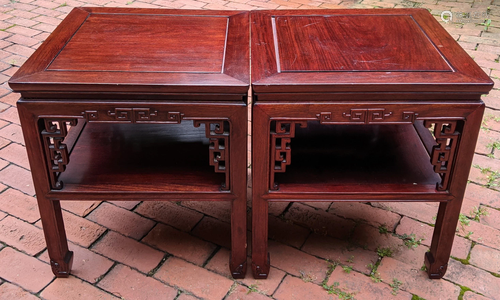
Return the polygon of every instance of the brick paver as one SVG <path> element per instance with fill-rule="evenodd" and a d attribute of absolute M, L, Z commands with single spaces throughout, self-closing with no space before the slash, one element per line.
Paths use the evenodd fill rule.
<path fill-rule="evenodd" d="M 401 216 L 395 213 L 386 210 L 373 207 L 367 204 L 361 203 L 337 203 L 339 202 L 331 204 L 329 211 L 336 215 L 340 216 L 344 218 L 351 219 L 358 221 L 362 221 L 367 223 L 375 227 L 382 226 L 382 225 L 386 227 L 391 231 L 396 227 L 401 218 Z"/>
<path fill-rule="evenodd" d="M 162 267 L 157 272 L 154 277 L 170 285 L 179 287 L 193 293 L 195 295 L 202 298 L 215 300 L 224 298 L 233 284 L 233 281 L 227 278 L 177 258 L 173 257 L 168 259 Z"/>
<path fill-rule="evenodd" d="M 276 242 L 270 241 L 269 246 L 269 251 L 274 260 L 271 260 L 271 265 L 288 273 L 319 284 L 324 280 L 328 269 L 328 264 L 326 260 L 317 258 L 293 248 Z"/>
<path fill-rule="evenodd" d="M 132 239 L 119 234 L 115 232 L 110 232 L 100 240 L 92 249 L 94 251 L 104 256 L 135 268 L 142 272 L 147 273 L 154 269 L 161 261 L 164 255 L 163 253 L 148 246 L 140 243 Z"/>
<path fill-rule="evenodd" d="M 40 253 L 45 247 L 45 242 L 42 230 L 30 224 L 11 216 L 8 216 L 0 222 L 0 241 L 18 249 L 30 255 L 34 255 Z"/>
<path fill-rule="evenodd" d="M 229 295 L 224 299 L 229 300 L 238 300 L 242 299 L 255 300 L 267 300 L 271 299 L 271 298 L 257 292 L 255 292 L 244 286 L 240 285 L 236 286 L 238 287 L 233 288 Z"/>
<path fill-rule="evenodd" d="M 427 274 L 420 270 L 404 263 L 388 257 L 384 257 L 378 269 L 381 277 L 386 283 L 393 283 L 395 279 L 403 283 L 400 288 L 401 289 L 420 296 L 428 300 L 435 299 L 457 299 L 460 293 L 460 287 L 454 284 L 444 280 L 439 280 L 439 281 L 428 279 Z"/>
<path fill-rule="evenodd" d="M 0 152 L 0 157 L 17 165 L 26 169 L 29 169 L 29 165 L 25 147 L 19 144 L 15 143 L 12 143 L 7 146 L 1 149 Z"/>
<path fill-rule="evenodd" d="M 330 294 L 321 287 L 311 282 L 306 282 L 296 277 L 290 276 L 292 275 L 287 275 L 276 292 L 273 297 L 279 300 L 299 300 L 308 299 L 327 300 L 331 300 L 338 299 L 337 295 Z"/>
<path fill-rule="evenodd" d="M 199 213 L 187 208 L 185 208 L 174 203 L 166 202 L 159 202 L 147 201 L 149 202 L 144 202 L 138 206 L 135 210 L 139 214 L 157 221 L 167 224 L 184 231 L 189 231 L 203 218 L 203 214 Z"/>
<path fill-rule="evenodd" d="M 107 291 L 123 299 L 163 299 L 167 300 L 174 299 L 177 295 L 177 290 L 164 284 L 159 281 L 138 272 L 124 265 L 117 265 L 110 271 L 104 279 L 99 282 L 98 286 Z"/>
<path fill-rule="evenodd" d="M 102 256 L 92 251 L 72 243 L 69 243 L 69 249 L 74 252 L 73 266 L 71 274 L 79 278 L 91 283 L 95 283 L 113 266 L 114 262 L 109 259 Z M 48 263 L 49 261 L 49 257 L 47 251 L 46 251 L 40 255 L 39 259 Z"/>
<path fill-rule="evenodd" d="M 351 293 L 354 299 L 411 299 L 413 295 L 426 299 L 458 299 L 462 287 L 464 300 L 497 299 L 500 291 L 500 178 L 500 83 L 500 1 L 466 0 L 451 1 L 429 0 L 412 1 L 402 0 L 137 0 L 5 0 L 0 7 L 0 144 L 0 299 L 134 299 L 156 299 L 160 290 L 164 299 L 190 300 L 197 299 L 339 299 L 338 295 L 329 292 L 322 286 L 323 280 L 329 286 L 337 285 L 341 291 Z M 197 202 L 115 201 L 104 203 L 98 201 L 62 202 L 70 249 L 75 252 L 72 277 L 53 280 L 41 231 L 41 224 L 16 107 L 19 94 L 11 92 L 6 82 L 74 6 L 93 6 L 150 7 L 192 9 L 308 9 L 329 8 L 420 7 L 429 9 L 447 30 L 491 77 L 497 86 L 484 100 L 487 107 L 472 167 L 462 212 L 470 221 L 461 226 L 454 243 L 447 275 L 444 280 L 428 280 L 422 270 L 424 252 L 428 250 L 437 211 L 437 203 L 334 203 L 324 202 L 294 203 L 278 202 L 270 203 L 270 228 L 271 274 L 266 281 L 251 279 L 249 259 L 247 278 L 234 282 L 230 276 L 228 266 L 230 242 L 230 203 Z M 439 15 L 446 10 L 457 12 L 482 12 L 487 10 L 492 23 L 487 32 L 479 19 L 472 22 L 441 22 Z M 415 248 L 410 249 L 403 244 L 402 235 L 412 233 L 425 240 Z M 392 257 L 379 258 L 376 249 L 391 248 Z M 391 285 L 395 278 L 402 283 L 395 297 Z M 379 273 L 384 282 L 374 282 L 369 276 L 371 272 Z M 477 208 L 489 213 L 485 215 L 472 213 Z"/>
<path fill-rule="evenodd" d="M 367 265 L 376 263 L 378 259 L 378 255 L 373 251 L 365 250 L 359 247 L 353 247 L 346 241 L 336 239 L 315 234 L 311 234 L 301 250 L 312 255 L 335 262 L 352 267 L 354 270 L 368 274 L 370 271 L 367 267 Z"/>
<path fill-rule="evenodd" d="M 86 216 L 96 208 L 101 202 L 99 201 L 64 201 L 60 203 L 62 208 L 79 216 L 84 217 Z"/>
<path fill-rule="evenodd" d="M 498 274 L 500 274 L 500 251 L 495 249 L 490 248 L 482 245 L 476 245 L 472 250 L 470 256 L 470 260 L 469 260 L 471 264 L 488 271 Z"/>
<path fill-rule="evenodd" d="M 156 248 L 201 266 L 212 254 L 216 248 L 214 244 L 204 241 L 189 234 L 163 224 L 159 224 L 141 241 Z"/>
<path fill-rule="evenodd" d="M 269 227 L 269 233 L 268 231 L 269 238 L 282 243 L 290 245 L 294 247 L 299 248 L 302 246 L 309 235 L 309 231 L 305 228 L 295 224 L 291 224 L 285 220 L 281 218 L 273 216 L 269 216 L 269 221 L 268 219 Z"/>
<path fill-rule="evenodd" d="M 230 224 L 218 220 L 207 216 L 204 217 L 192 231 L 193 234 L 198 237 L 206 240 L 218 245 L 225 247 L 229 249 L 230 247 Z"/>
<path fill-rule="evenodd" d="M 468 291 L 464 293 L 463 300 L 486 300 L 491 299 L 493 298 L 488 298 L 478 294 Z"/>
<path fill-rule="evenodd" d="M 6 282 L 0 286 L 0 299 L 6 299 L 27 300 L 37 300 L 38 298 L 27 291 L 26 291 L 21 288 L 10 283 Z"/>
<path fill-rule="evenodd" d="M 349 237 L 350 233 L 355 226 L 355 222 L 351 220 L 345 219 L 332 214 L 308 206 L 300 203 L 294 203 L 289 209 L 285 217 L 299 224 L 309 228 L 317 233 L 329 235 L 336 238 L 345 239 Z"/>
<path fill-rule="evenodd" d="M 30 223 L 33 223 L 40 219 L 37 203 L 35 198 L 27 195 L 15 189 L 10 188 L 2 192 L 0 199 L 0 210 L 1 210 L 11 215 L 24 220 Z"/>
<path fill-rule="evenodd" d="M 137 214 L 108 203 L 102 203 L 98 208 L 92 211 L 87 217 L 87 219 L 97 223 L 108 228 L 135 239 L 139 239 L 146 235 L 156 223 Z"/>
<path fill-rule="evenodd" d="M 105 232 L 106 228 L 103 227 L 97 224 L 75 215 L 74 214 L 63 211 L 63 216 L 66 232 L 67 238 L 76 244 L 80 245 L 84 247 L 88 247 L 95 241 Z M 35 224 L 42 228 L 42 222 L 40 221 Z"/>
<path fill-rule="evenodd" d="M 71 276 L 66 279 L 59 278 L 55 280 L 45 289 L 44 289 L 40 295 L 43 299 L 52 300 L 80 300 L 91 299 L 108 300 L 115 299 L 121 299 L 105 292 L 90 284 L 75 277 Z"/>
<path fill-rule="evenodd" d="M 449 264 L 447 273 L 446 273 L 444 278 L 461 285 L 468 287 L 477 292 L 485 296 L 490 297 L 494 299 L 500 295 L 500 278 L 494 276 L 486 271 L 482 270 L 470 265 L 465 265 L 461 263 L 454 260 L 451 260 Z"/>
<path fill-rule="evenodd" d="M 405 291 L 399 290 L 395 293 L 389 285 L 390 281 L 381 284 L 375 282 L 368 277 L 355 271 L 347 272 L 337 266 L 332 273 L 327 283 L 328 286 L 337 286 L 344 291 L 353 295 L 356 299 L 363 300 L 376 300 L 395 299 L 401 300 L 405 299 L 409 300 L 413 297 L 411 294 Z"/>
<path fill-rule="evenodd" d="M 42 262 L 33 257 L 17 251 L 9 247 L 5 247 L 0 252 L 0 277 L 23 288 L 33 293 L 37 293 L 53 280 L 54 277 L 48 264 Z"/>
<path fill-rule="evenodd" d="M 4 168 L 0 172 L 0 181 L 4 184 L 19 190 L 29 195 L 34 195 L 35 193 L 33 183 L 30 172 L 25 169 L 12 164 Z"/>

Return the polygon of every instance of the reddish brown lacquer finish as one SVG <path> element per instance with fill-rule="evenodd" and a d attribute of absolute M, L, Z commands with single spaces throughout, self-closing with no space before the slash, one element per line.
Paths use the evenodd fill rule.
<path fill-rule="evenodd" d="M 90 93 L 102 92 L 153 93 L 184 93 L 189 90 L 193 93 L 246 94 L 249 83 L 248 36 L 248 17 L 246 12 L 136 9 L 102 8 L 75 8 L 46 41 L 42 50 L 33 54 L 21 70 L 16 73 L 9 82 L 12 88 L 21 92 L 39 93 L 47 91 Z"/>
<path fill-rule="evenodd" d="M 480 97 L 492 88 L 493 82 L 425 9 L 390 9 L 379 10 L 260 11 L 251 13 L 252 85 L 254 100 L 253 112 L 252 155 L 253 194 L 252 205 L 252 269 L 255 278 L 266 278 L 269 271 L 269 258 L 267 249 L 268 227 L 268 201 L 440 201 L 438 214 L 430 251 L 426 254 L 425 261 L 430 278 L 441 278 L 446 270 L 484 108 Z"/>
<path fill-rule="evenodd" d="M 247 96 L 249 85 L 249 16 L 248 12 L 104 8 L 75 8 L 12 78 L 9 82 L 14 91 L 22 93 L 18 107 L 53 272 L 58 277 L 68 276 L 71 268 L 72 254 L 68 249 L 59 200 L 183 200 L 228 201 L 232 202 L 231 225 L 231 250 L 230 269 L 235 278 L 242 278 L 246 271 L 246 212 Z"/>

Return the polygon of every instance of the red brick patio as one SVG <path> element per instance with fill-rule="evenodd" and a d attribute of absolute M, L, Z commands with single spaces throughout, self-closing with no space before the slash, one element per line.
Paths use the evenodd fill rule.
<path fill-rule="evenodd" d="M 463 218 L 458 230 L 447 274 L 443 280 L 429 280 L 422 269 L 424 253 L 428 251 L 437 205 L 424 203 L 315 203 L 273 203 L 270 208 L 270 246 L 272 270 L 268 280 L 258 281 L 252 279 L 249 271 L 245 280 L 233 280 L 230 276 L 228 266 L 230 228 L 228 203 L 188 202 L 171 203 L 149 202 L 63 202 L 64 215 L 70 247 L 75 253 L 73 275 L 68 279 L 55 279 L 51 273 L 15 103 L 20 96 L 9 89 L 7 81 L 74 6 L 108 6 L 196 9 L 282 9 L 427 7 L 500 87 L 500 1 L 461 0 L 457 1 L 360 0 L 356 2 L 337 0 L 272 0 L 268 1 L 246 0 L 91 0 L 85 1 L 65 0 L 0 0 L 0 193 L 0 299 L 241 299 L 369 299 L 500 299 L 500 89 L 494 89 L 484 100 L 487 107 L 463 208 Z M 454 12 L 487 12 L 492 25 L 487 30 L 480 19 L 456 19 L 446 24 L 441 21 L 440 13 L 447 10 Z M 403 240 L 414 233 L 414 239 Z"/>

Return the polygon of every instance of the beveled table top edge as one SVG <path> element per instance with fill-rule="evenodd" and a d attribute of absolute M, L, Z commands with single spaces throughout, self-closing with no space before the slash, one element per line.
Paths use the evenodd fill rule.
<path fill-rule="evenodd" d="M 37 50 L 10 79 L 8 83 L 14 92 L 30 92 L 47 91 L 60 92 L 64 91 L 79 92 L 99 92 L 103 91 L 128 92 L 148 92 L 173 93 L 183 92 L 190 93 L 203 93 L 246 94 L 250 86 L 250 78 L 249 43 L 239 41 L 243 39 L 249 41 L 249 12 L 230 10 L 220 11 L 200 10 L 162 9 L 83 7 L 78 7 L 73 9 Z M 123 76 L 118 72 L 70 71 L 56 71 L 47 69 L 54 60 L 88 18 L 91 14 L 125 14 L 179 16 L 200 16 L 233 18 L 234 22 L 228 22 L 228 26 L 237 26 L 242 29 L 243 34 L 234 35 L 235 41 L 232 45 L 232 65 L 226 64 L 221 73 L 200 72 L 128 72 Z"/>
<path fill-rule="evenodd" d="M 327 10 L 266 10 L 252 11 L 250 17 L 252 33 L 251 37 L 252 65 L 252 88 L 255 93 L 330 93 L 351 91 L 358 92 L 434 92 L 438 93 L 463 91 L 469 93 L 486 94 L 493 88 L 493 82 L 426 9 L 418 8 L 397 8 L 393 9 L 349 9 Z M 275 56 L 277 38 L 270 28 L 271 24 L 270 19 L 275 16 L 348 16 L 351 15 L 407 15 L 411 16 L 432 44 L 450 66 L 452 71 L 385 71 L 381 70 L 355 71 L 280 71 L 276 60 L 279 56 Z M 264 27 L 269 27 L 266 33 L 262 33 Z M 258 27 L 261 33 L 253 34 Z"/>

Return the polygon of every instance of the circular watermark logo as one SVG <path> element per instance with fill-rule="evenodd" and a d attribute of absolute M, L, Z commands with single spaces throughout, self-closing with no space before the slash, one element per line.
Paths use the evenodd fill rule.
<path fill-rule="evenodd" d="M 453 15 L 451 11 L 443 11 L 441 14 L 441 19 L 446 23 L 450 22 L 451 20 L 452 22 L 453 16 Z"/>

